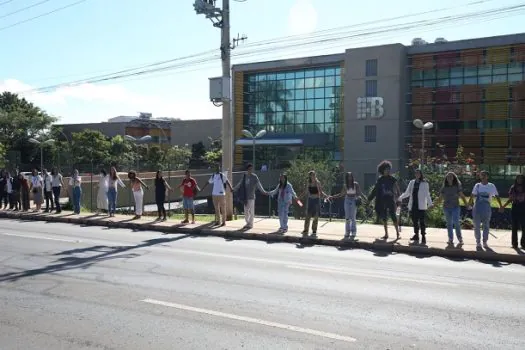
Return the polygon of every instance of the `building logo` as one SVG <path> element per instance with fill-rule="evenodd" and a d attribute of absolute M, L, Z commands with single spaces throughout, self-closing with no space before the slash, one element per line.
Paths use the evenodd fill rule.
<path fill-rule="evenodd" d="M 357 119 L 362 120 L 369 118 L 374 119 L 379 119 L 384 116 L 383 99 L 382 97 L 358 97 L 357 100 Z"/>

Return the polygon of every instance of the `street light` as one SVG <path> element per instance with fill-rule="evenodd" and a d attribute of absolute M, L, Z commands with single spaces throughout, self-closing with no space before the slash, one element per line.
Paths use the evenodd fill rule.
<path fill-rule="evenodd" d="M 425 145 L 425 130 L 433 129 L 434 125 L 432 122 L 428 122 L 424 123 L 421 119 L 414 119 L 413 124 L 416 128 L 421 129 L 422 135 L 421 153 L 420 164 L 420 168 L 422 167 L 424 159 Z"/>
<path fill-rule="evenodd" d="M 53 144 L 56 141 L 53 139 L 49 139 L 45 141 L 39 141 L 34 138 L 30 138 L 29 141 L 29 142 L 39 146 L 41 154 L 40 155 L 41 164 L 40 171 L 42 175 L 43 173 L 44 166 L 43 157 L 43 150 L 44 146 Z"/>
<path fill-rule="evenodd" d="M 256 155 L 255 151 L 256 145 L 256 139 L 261 138 L 266 135 L 267 131 L 263 129 L 264 130 L 261 130 L 254 135 L 253 133 L 248 130 L 244 129 L 246 130 L 242 130 L 242 133 L 245 137 L 253 140 L 253 158 L 252 165 L 255 170 L 255 161 Z"/>

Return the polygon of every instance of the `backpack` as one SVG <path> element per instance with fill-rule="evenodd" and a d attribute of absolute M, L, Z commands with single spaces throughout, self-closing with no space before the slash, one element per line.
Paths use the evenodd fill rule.
<path fill-rule="evenodd" d="M 226 183 L 225 181 L 224 183 L 223 174 L 222 172 L 219 173 L 221 180 L 221 181 L 223 184 L 225 190 L 227 188 Z"/>

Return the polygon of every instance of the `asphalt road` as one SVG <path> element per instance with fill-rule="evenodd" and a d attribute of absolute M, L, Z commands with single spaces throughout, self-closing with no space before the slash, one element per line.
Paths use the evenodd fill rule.
<path fill-rule="evenodd" d="M 386 255 L 359 250 L 340 251 L 330 247 L 300 247 L 289 244 L 268 244 L 257 241 L 227 241 L 221 238 L 206 238 L 50 223 L 0 220 L 0 349 L 159 349 L 486 349 L 522 349 L 525 342 L 525 266 L 470 261 L 452 261 L 441 258 L 420 258 L 403 255 Z"/>

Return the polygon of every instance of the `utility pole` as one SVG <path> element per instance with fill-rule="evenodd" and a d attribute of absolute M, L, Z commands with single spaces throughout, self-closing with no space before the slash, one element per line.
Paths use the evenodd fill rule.
<path fill-rule="evenodd" d="M 222 9 L 216 7 L 216 0 L 195 0 L 194 7 L 197 14 L 203 14 L 212 21 L 214 27 L 221 28 L 221 46 L 220 46 L 222 66 L 222 76 L 220 80 L 221 90 L 221 94 L 220 98 L 213 97 L 212 100 L 215 105 L 218 101 L 222 107 L 222 171 L 227 172 L 227 176 L 232 183 L 233 177 L 233 126 L 232 103 L 231 61 L 231 50 L 236 46 L 231 44 L 230 33 L 230 0 L 222 0 Z M 227 220 L 233 220 L 233 194 L 226 190 L 226 212 Z M 235 39 L 235 44 L 246 39 L 244 35 L 242 38 Z"/>

